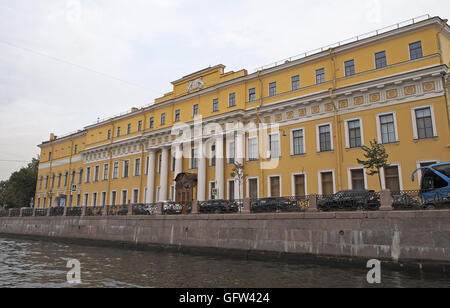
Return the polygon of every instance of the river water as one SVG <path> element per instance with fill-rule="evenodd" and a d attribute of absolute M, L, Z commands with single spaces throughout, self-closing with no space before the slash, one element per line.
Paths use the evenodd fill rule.
<path fill-rule="evenodd" d="M 215 257 L 197 256 L 164 252 L 136 251 L 117 248 L 84 246 L 53 242 L 0 237 L 0 288 L 19 288 L 96 287 L 109 287 L 194 288 L 297 288 L 320 287 L 354 287 L 361 288 L 374 286 L 368 284 L 366 278 L 368 269 L 304 264 L 288 264 L 273 262 L 248 261 Z M 424 275 L 386 270 L 382 269 L 382 283 L 377 287 L 450 287 L 450 278 L 442 275 Z M 67 283 L 67 262 L 73 259 L 79 260 L 81 265 L 81 284 L 73 285 Z"/>

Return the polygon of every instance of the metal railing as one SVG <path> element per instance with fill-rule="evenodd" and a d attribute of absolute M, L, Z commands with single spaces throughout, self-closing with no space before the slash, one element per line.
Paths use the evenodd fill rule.
<path fill-rule="evenodd" d="M 129 210 L 128 205 L 118 205 L 116 206 L 107 206 L 107 216 L 124 216 L 128 215 Z"/>
<path fill-rule="evenodd" d="M 31 217 L 33 214 L 33 209 L 31 208 L 23 208 L 22 211 L 22 217 Z"/>
<path fill-rule="evenodd" d="M 66 211 L 66 216 L 71 217 L 77 217 L 82 215 L 82 207 L 68 207 Z"/>
<path fill-rule="evenodd" d="M 250 209 L 252 213 L 279 213 L 300 212 L 305 211 L 309 208 L 310 202 L 310 196 L 290 196 L 288 197 L 277 197 L 254 199 L 251 200 L 251 205 Z"/>
<path fill-rule="evenodd" d="M 47 213 L 48 209 L 35 209 L 35 216 L 38 217 L 42 217 L 47 216 Z"/>
<path fill-rule="evenodd" d="M 428 14 L 417 17 L 401 22 L 376 30 L 353 37 L 345 40 L 306 52 L 266 65 L 256 68 L 255 71 L 256 72 L 271 68 L 290 62 L 304 58 L 325 51 L 329 49 L 338 47 L 372 37 L 410 25 L 426 20 L 430 19 L 432 17 Z"/>
<path fill-rule="evenodd" d="M 64 212 L 64 207 L 53 207 L 55 208 L 50 208 L 50 216 L 53 217 L 59 217 L 63 216 Z"/>
<path fill-rule="evenodd" d="M 92 217 L 97 216 L 103 216 L 103 207 L 101 206 L 99 207 L 97 206 L 93 207 L 86 207 L 85 217 L 86 216 Z"/>

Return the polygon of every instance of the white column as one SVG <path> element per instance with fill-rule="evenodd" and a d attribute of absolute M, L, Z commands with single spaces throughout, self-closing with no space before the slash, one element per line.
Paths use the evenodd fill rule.
<path fill-rule="evenodd" d="M 162 201 L 167 201 L 168 199 L 168 181 L 169 165 L 168 160 L 169 162 L 169 148 L 166 147 L 162 149 L 161 172 L 160 177 L 160 191 L 159 200 Z"/>
<path fill-rule="evenodd" d="M 183 158 L 182 145 L 180 144 L 178 144 L 174 147 L 172 155 L 175 155 L 175 168 L 174 177 L 176 178 L 182 171 L 183 165 L 182 167 L 183 162 Z"/>
<path fill-rule="evenodd" d="M 149 154 L 149 160 L 147 186 L 147 198 L 146 203 L 154 203 L 154 196 L 155 176 L 155 155 L 156 155 L 154 150 L 151 150 Z"/>
<path fill-rule="evenodd" d="M 206 199 L 206 165 L 205 148 L 205 144 L 202 142 L 198 144 L 198 151 L 199 155 L 198 162 L 198 174 L 197 193 L 197 197 L 198 201 L 205 201 Z"/>
<path fill-rule="evenodd" d="M 245 153 L 244 149 L 245 145 L 245 134 L 238 132 L 236 135 L 235 142 L 235 146 L 236 150 L 235 159 L 236 162 L 243 165 L 244 163 L 244 157 Z M 238 180 L 239 179 L 235 179 L 235 198 L 238 199 L 242 199 L 244 198 L 243 179 L 241 184 Z"/>
<path fill-rule="evenodd" d="M 216 138 L 215 146 L 216 152 L 216 162 L 215 173 L 217 184 L 218 195 L 217 198 L 221 200 L 225 199 L 225 192 L 224 165 L 224 155 L 223 138 L 224 137 L 220 136 Z"/>

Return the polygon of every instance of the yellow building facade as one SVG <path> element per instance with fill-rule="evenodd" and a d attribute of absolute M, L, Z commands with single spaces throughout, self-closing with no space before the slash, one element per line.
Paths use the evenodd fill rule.
<path fill-rule="evenodd" d="M 134 108 L 128 113 L 85 127 L 76 133 L 58 138 L 52 134 L 49 140 L 42 143 L 35 207 L 39 208 L 59 205 L 78 206 L 96 206 L 176 200 L 180 201 L 278 196 L 300 196 L 312 194 L 330 194 L 341 190 L 361 188 L 371 189 L 416 190 L 419 184 L 411 182 L 411 173 L 421 165 L 450 161 L 450 109 L 448 69 L 450 65 L 450 28 L 446 20 L 434 17 L 342 44 L 266 67 L 249 74 L 246 70 L 227 72 L 222 64 L 196 72 L 173 82 L 173 91 L 155 100 L 154 104 L 143 108 Z M 363 158 L 362 145 L 368 145 L 372 139 L 384 144 L 389 156 L 390 167 L 382 171 L 380 184 L 377 176 L 371 177 L 356 161 Z M 196 186 L 189 191 L 177 191 L 176 177 L 185 174 L 196 175 Z M 234 162 L 243 163 L 245 178 L 241 181 L 232 177 Z"/>

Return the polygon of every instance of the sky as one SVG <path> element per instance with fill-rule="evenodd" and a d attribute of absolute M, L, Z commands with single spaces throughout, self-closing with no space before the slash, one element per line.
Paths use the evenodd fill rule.
<path fill-rule="evenodd" d="M 10 174 L 24 166 L 39 153 L 38 144 L 48 139 L 51 132 L 60 135 L 73 132 L 97 121 L 153 102 L 157 98 L 172 90 L 171 82 L 198 70 L 223 63 L 227 71 L 245 69 L 252 73 L 258 67 L 425 14 L 450 18 L 450 1 L 436 0 L 421 1 L 411 0 L 319 0 L 313 1 L 295 0 L 224 0 L 220 1 L 182 0 L 0 0 L 0 181 L 9 178 Z"/>

